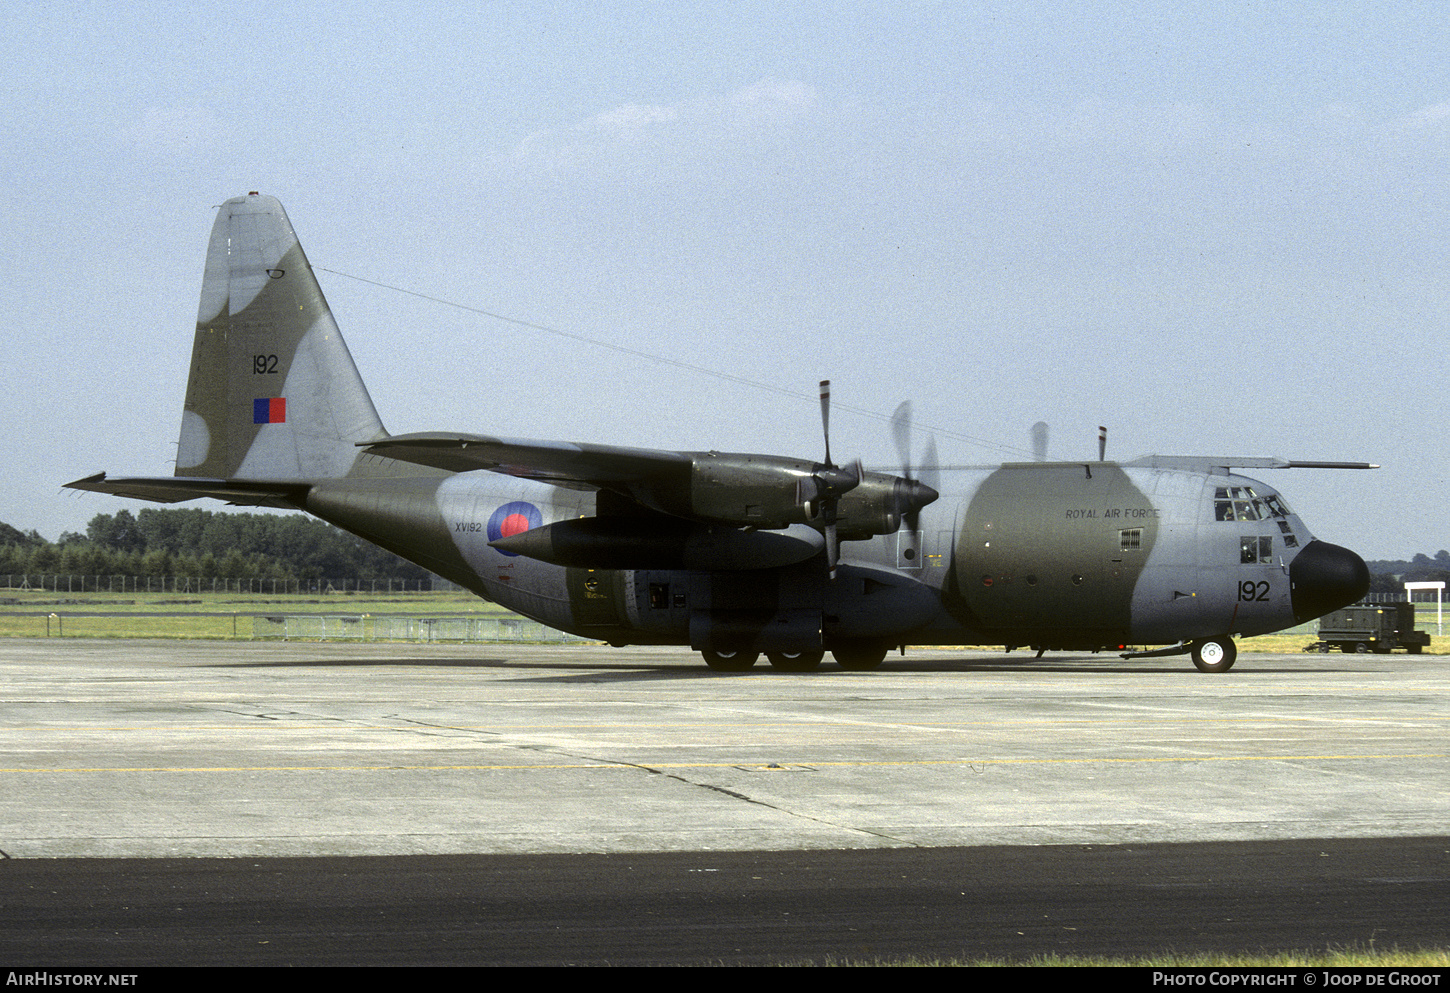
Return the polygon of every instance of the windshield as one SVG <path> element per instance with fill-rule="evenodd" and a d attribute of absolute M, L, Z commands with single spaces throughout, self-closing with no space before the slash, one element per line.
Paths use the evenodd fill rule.
<path fill-rule="evenodd" d="M 1214 509 L 1214 520 L 1219 521 L 1255 521 L 1286 518 L 1291 513 L 1279 494 L 1271 493 L 1260 495 L 1250 486 L 1218 487 L 1215 492 Z"/>

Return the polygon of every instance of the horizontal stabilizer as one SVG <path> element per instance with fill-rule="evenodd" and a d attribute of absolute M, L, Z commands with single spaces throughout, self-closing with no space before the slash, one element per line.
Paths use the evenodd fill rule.
<path fill-rule="evenodd" d="M 214 498 L 239 506 L 260 506 L 290 509 L 301 509 L 312 483 L 290 480 L 217 479 L 197 477 L 139 477 L 110 479 L 102 472 L 65 484 L 66 488 L 106 493 L 117 496 L 166 503 L 172 503 L 201 498 Z"/>

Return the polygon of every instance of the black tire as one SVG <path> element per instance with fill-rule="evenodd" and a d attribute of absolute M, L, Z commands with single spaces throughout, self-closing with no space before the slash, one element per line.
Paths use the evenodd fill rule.
<path fill-rule="evenodd" d="M 706 664 L 711 670 L 725 672 L 742 672 L 747 671 L 753 667 L 758 659 L 760 653 L 740 651 L 725 652 L 702 650 L 701 654 Z"/>
<path fill-rule="evenodd" d="M 852 645 L 833 648 L 832 655 L 841 668 L 851 671 L 868 671 L 880 667 L 887 653 L 887 648 L 867 645 Z"/>
<path fill-rule="evenodd" d="M 1354 652 L 1358 654 L 1367 654 L 1370 650 L 1369 646 L 1364 642 L 1354 643 Z"/>
<path fill-rule="evenodd" d="M 1191 647 L 1191 656 L 1195 666 L 1199 671 L 1207 673 L 1222 673 L 1230 670 L 1236 660 L 1237 650 L 1231 638 L 1223 636 L 1194 642 Z"/>
<path fill-rule="evenodd" d="M 821 663 L 824 657 L 824 652 L 820 650 L 793 653 L 775 652 L 768 652 L 766 656 L 772 667 L 784 672 L 804 672 L 816 669 Z"/>

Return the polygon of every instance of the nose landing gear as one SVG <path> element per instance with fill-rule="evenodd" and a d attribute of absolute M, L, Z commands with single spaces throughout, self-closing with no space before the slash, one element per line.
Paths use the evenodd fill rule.
<path fill-rule="evenodd" d="M 1229 636 L 1221 636 L 1195 641 L 1190 647 L 1191 656 L 1196 668 L 1205 673 L 1220 673 L 1228 671 L 1234 664 L 1237 654 L 1236 646 Z"/>

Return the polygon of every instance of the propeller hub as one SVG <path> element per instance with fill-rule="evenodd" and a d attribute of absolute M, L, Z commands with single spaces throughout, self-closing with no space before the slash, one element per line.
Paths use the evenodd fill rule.
<path fill-rule="evenodd" d="M 936 501 L 940 495 L 937 490 L 919 480 L 906 479 L 902 481 L 904 491 L 902 503 L 904 513 L 913 513 Z"/>
<path fill-rule="evenodd" d="M 921 509 L 937 500 L 940 496 L 936 489 L 916 479 L 896 477 L 894 487 L 894 500 L 897 516 L 913 531 L 918 529 L 918 516 Z"/>
<path fill-rule="evenodd" d="M 820 496 L 828 499 L 837 498 L 857 487 L 860 482 L 860 473 L 853 467 L 837 467 L 830 464 L 815 469 L 813 475 L 818 487 L 817 491 Z"/>

